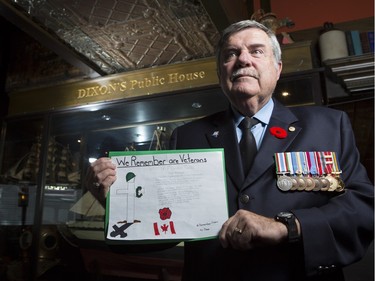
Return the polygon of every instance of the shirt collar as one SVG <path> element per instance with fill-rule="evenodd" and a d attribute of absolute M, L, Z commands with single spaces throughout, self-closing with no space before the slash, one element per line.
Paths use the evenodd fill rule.
<path fill-rule="evenodd" d="M 271 117 L 274 106 L 274 103 L 272 97 L 253 117 L 258 119 L 262 124 L 267 125 L 268 125 Z M 237 127 L 244 117 L 241 113 L 240 113 L 232 106 L 234 116 L 234 120 Z"/>

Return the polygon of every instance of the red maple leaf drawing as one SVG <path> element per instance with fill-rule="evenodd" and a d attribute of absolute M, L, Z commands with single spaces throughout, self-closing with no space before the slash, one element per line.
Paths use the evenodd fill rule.
<path fill-rule="evenodd" d="M 162 231 L 166 233 L 168 230 L 168 228 L 169 226 L 165 224 L 161 226 Z"/>

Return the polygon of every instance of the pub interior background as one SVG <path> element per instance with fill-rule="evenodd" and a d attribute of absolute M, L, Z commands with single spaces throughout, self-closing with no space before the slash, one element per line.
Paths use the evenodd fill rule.
<path fill-rule="evenodd" d="M 87 192 L 83 180 L 89 159 L 107 155 L 109 150 L 155 150 L 165 148 L 170 134 L 175 127 L 226 107 L 227 103 L 218 87 L 213 55 L 219 32 L 231 22 L 252 18 L 274 27 L 282 45 L 284 68 L 275 96 L 290 107 L 300 104 L 322 105 L 347 111 L 351 119 L 362 161 L 372 181 L 374 180 L 374 119 L 374 49 L 364 38 L 361 42 L 361 52 L 347 44 L 348 55 L 322 60 L 325 51 L 319 45 L 323 29 L 332 27 L 351 35 L 369 36 L 374 30 L 374 4 L 372 0 L 351 1 L 295 0 L 159 0 L 66 0 L 62 1 L 30 0 L 0 0 L 0 113 L 1 123 L 0 154 L 0 280 L 180 280 L 183 261 L 182 256 L 183 244 L 168 250 L 139 253 L 130 249 L 128 254 L 118 254 L 108 249 L 104 241 L 103 229 L 104 211 Z M 373 251 L 372 246 L 363 260 L 345 269 L 347 281 L 374 280 Z"/>

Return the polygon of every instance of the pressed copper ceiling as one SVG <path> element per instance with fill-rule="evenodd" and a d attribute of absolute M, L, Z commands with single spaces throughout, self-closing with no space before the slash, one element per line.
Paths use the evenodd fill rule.
<path fill-rule="evenodd" d="M 214 45 L 218 39 L 219 33 L 201 2 L 193 0 L 43 0 L 7 0 L 9 4 L 21 11 L 25 16 L 31 18 L 33 22 L 57 37 L 89 61 L 94 66 L 95 70 L 103 75 L 122 72 L 130 70 L 174 63 L 211 56 L 214 54 Z"/>

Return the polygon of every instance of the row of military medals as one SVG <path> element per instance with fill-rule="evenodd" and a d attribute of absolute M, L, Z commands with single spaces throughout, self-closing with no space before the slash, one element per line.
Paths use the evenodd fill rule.
<path fill-rule="evenodd" d="M 289 152 L 275 153 L 276 166 L 278 179 L 277 184 L 278 188 L 283 191 L 295 190 L 304 191 L 333 191 L 340 192 L 344 190 L 345 186 L 340 176 L 341 172 L 336 156 L 335 152 L 317 152 Z"/>

